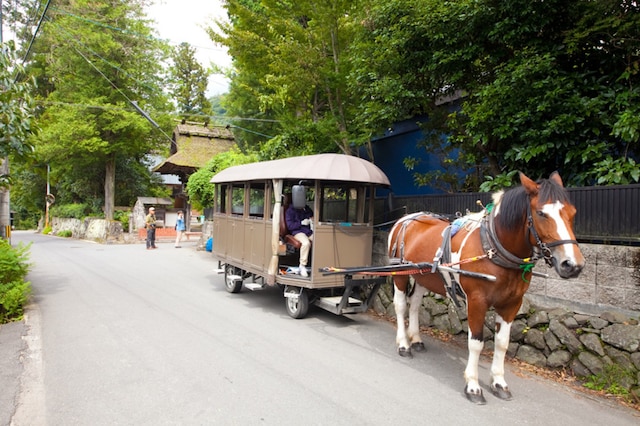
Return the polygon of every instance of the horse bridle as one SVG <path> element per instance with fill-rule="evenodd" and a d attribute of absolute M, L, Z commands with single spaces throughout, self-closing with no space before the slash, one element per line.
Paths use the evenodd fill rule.
<path fill-rule="evenodd" d="M 533 267 L 538 260 L 543 259 L 549 267 L 553 267 L 553 259 L 551 248 L 559 245 L 568 244 L 578 244 L 577 240 L 557 240 L 550 242 L 543 242 L 535 228 L 530 205 L 527 208 L 527 241 L 530 241 L 529 234 L 533 235 L 536 242 L 535 245 L 531 244 L 533 254 L 531 258 L 522 259 L 514 255 L 502 246 L 495 232 L 493 219 L 495 209 L 485 216 L 480 227 L 481 241 L 484 251 L 493 262 L 501 266 L 512 269 L 527 269 Z"/>
<path fill-rule="evenodd" d="M 528 215 L 527 219 L 528 225 L 528 233 L 532 235 L 536 242 L 536 246 L 532 246 L 535 255 L 530 259 L 534 262 L 540 259 L 544 259 L 545 263 L 551 268 L 553 265 L 553 257 L 551 252 L 551 248 L 559 245 L 570 244 L 578 244 L 577 240 L 557 240 L 549 242 L 543 242 L 540 238 L 534 224 L 530 205 L 528 205 Z M 528 237 L 527 241 L 531 241 Z M 538 251 L 537 253 L 536 247 Z"/>

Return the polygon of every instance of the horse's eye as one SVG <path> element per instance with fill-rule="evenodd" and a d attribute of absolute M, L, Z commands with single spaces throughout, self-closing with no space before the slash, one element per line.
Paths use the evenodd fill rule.
<path fill-rule="evenodd" d="M 547 217 L 546 213 L 545 213 L 542 211 L 538 210 L 537 213 L 537 215 L 543 218 L 546 218 Z"/>

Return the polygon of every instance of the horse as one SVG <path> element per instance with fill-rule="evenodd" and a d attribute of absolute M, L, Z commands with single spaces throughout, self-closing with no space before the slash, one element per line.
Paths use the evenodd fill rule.
<path fill-rule="evenodd" d="M 393 276 L 394 290 L 393 300 L 397 319 L 396 343 L 399 355 L 411 357 L 411 351 L 421 352 L 426 349 L 420 337 L 418 312 L 426 290 L 443 295 L 448 295 L 457 302 L 456 293 L 466 300 L 468 319 L 468 358 L 464 376 L 466 383 L 464 390 L 467 399 L 476 404 L 486 404 L 478 378 L 478 363 L 483 346 L 483 326 L 487 309 L 495 308 L 495 345 L 491 368 L 491 393 L 503 400 L 513 399 L 504 377 L 504 361 L 509 342 L 511 326 L 521 306 L 523 297 L 528 288 L 536 261 L 542 259 L 563 278 L 577 277 L 584 266 L 585 261 L 574 235 L 573 226 L 576 209 L 569 199 L 561 178 L 556 171 L 548 178 L 536 182 L 520 172 L 520 186 L 492 194 L 493 205 L 489 204 L 481 212 L 470 214 L 451 224 L 447 218 L 427 213 L 420 213 L 404 216 L 393 225 L 389 235 L 389 257 L 407 265 L 433 261 L 431 270 L 417 269 Z M 450 260 L 447 274 L 438 270 L 443 258 Z M 410 276 L 414 278 L 415 284 L 408 296 Z M 406 330 L 407 298 L 409 302 L 409 324 Z M 451 228 L 459 228 L 455 234 Z"/>

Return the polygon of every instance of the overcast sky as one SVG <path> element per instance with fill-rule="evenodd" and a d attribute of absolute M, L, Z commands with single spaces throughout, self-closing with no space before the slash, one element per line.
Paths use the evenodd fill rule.
<path fill-rule="evenodd" d="M 226 19 L 226 13 L 221 0 L 155 0 L 154 5 L 147 8 L 148 17 L 156 22 L 156 27 L 159 38 L 169 40 L 173 46 L 186 42 L 195 48 L 197 60 L 204 66 L 208 68 L 211 62 L 219 67 L 228 67 L 231 61 L 225 49 L 214 44 L 209 38 L 203 27 L 208 26 L 214 27 L 213 19 Z M 228 80 L 221 75 L 214 75 L 209 80 L 208 95 L 226 93 L 228 86 Z"/>

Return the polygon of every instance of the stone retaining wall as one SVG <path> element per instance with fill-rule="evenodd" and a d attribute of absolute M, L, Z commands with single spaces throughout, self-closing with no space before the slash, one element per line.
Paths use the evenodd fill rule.
<path fill-rule="evenodd" d="M 73 238 L 83 239 L 101 242 L 123 242 L 125 238 L 121 222 L 117 221 L 108 221 L 104 219 L 96 218 L 86 218 L 82 220 L 69 218 L 59 218 L 53 217 L 51 221 L 52 234 L 56 235 L 62 231 L 71 231 Z"/>
<path fill-rule="evenodd" d="M 609 379 L 632 392 L 640 400 L 640 304 L 640 248 L 612 246 L 580 245 L 588 265 L 578 279 L 563 280 L 543 264 L 537 265 L 536 270 L 550 274 L 548 278 L 535 277 L 511 330 L 511 341 L 508 354 L 532 365 L 553 368 L 566 368 L 579 377 L 596 376 L 603 380 Z M 421 326 L 435 328 L 455 335 L 468 332 L 466 309 L 457 309 L 451 301 L 433 293 L 426 293 L 420 311 Z M 395 318 L 392 284 L 385 284 L 379 292 L 373 306 L 375 312 Z M 386 232 L 377 232 L 374 243 L 374 264 L 389 264 L 386 252 Z M 489 311 L 485 319 L 485 349 L 493 349 L 494 323 L 494 311 Z"/>

